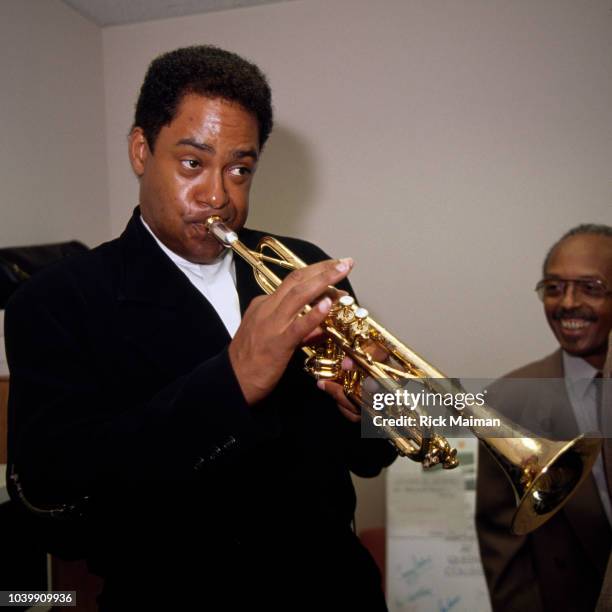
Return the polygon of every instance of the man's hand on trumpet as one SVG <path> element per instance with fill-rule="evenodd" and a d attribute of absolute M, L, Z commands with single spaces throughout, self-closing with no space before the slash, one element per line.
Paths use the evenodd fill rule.
<path fill-rule="evenodd" d="M 338 408 L 345 418 L 352 422 L 359 422 L 361 419 L 361 409 L 351 401 L 346 395 L 344 391 L 343 385 L 337 382 L 326 380 L 319 380 L 316 385 L 330 395 L 336 402 Z M 367 341 L 362 347 L 374 360 L 384 362 L 388 356 L 388 352 L 383 349 L 376 343 L 372 341 Z M 342 362 L 342 371 L 351 371 L 356 367 L 352 359 L 345 356 Z"/>
<path fill-rule="evenodd" d="M 268 395 L 277 384 L 296 348 L 321 334 L 320 326 L 328 315 L 333 303 L 329 295 L 329 286 L 337 283 L 347 276 L 353 265 L 353 259 L 327 260 L 291 272 L 272 295 L 256 297 L 251 303 L 244 314 L 241 324 L 229 346 L 230 361 L 247 403 L 252 406 Z M 305 305 L 313 305 L 309 312 L 302 315 Z"/>
<path fill-rule="evenodd" d="M 361 419 L 361 413 L 360 408 L 355 405 L 346 395 L 342 384 L 332 381 L 319 380 L 316 385 L 322 390 L 329 394 L 336 402 L 338 408 L 345 418 L 352 422 L 359 422 Z M 349 357 L 344 357 L 342 364 L 342 369 L 346 371 L 350 370 L 354 368 L 354 363 Z"/>

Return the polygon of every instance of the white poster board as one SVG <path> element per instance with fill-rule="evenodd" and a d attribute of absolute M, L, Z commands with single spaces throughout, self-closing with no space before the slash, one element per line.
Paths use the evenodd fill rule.
<path fill-rule="evenodd" d="M 490 612 L 489 599 L 480 560 L 474 524 L 477 440 L 463 439 L 448 440 L 458 451 L 460 466 L 454 470 L 425 470 L 418 464 L 406 459 L 398 459 L 387 471 L 387 601 L 390 612 Z"/>

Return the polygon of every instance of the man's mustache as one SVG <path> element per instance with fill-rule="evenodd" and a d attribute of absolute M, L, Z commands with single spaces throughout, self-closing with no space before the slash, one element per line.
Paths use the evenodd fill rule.
<path fill-rule="evenodd" d="M 582 319 L 590 321 L 596 321 L 598 316 L 590 310 L 583 308 L 576 308 L 572 309 L 558 308 L 552 315 L 553 320 L 568 319 Z"/>

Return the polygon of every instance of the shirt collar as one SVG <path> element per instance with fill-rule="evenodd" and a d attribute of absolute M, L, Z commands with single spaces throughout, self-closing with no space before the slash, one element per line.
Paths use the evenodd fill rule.
<path fill-rule="evenodd" d="M 198 264 L 187 260 L 177 254 L 168 248 L 165 244 L 161 242 L 141 215 L 140 219 L 145 227 L 153 237 L 156 242 L 163 252 L 180 268 L 194 274 L 203 280 L 211 282 L 220 274 L 229 273 L 233 276 L 231 273 L 232 255 L 231 249 L 224 249 L 219 256 L 216 261 L 210 264 Z"/>
<path fill-rule="evenodd" d="M 575 391 L 582 396 L 586 393 L 590 384 L 594 377 L 599 371 L 591 365 L 585 360 L 580 357 L 574 356 L 562 350 L 562 355 L 564 374 L 565 379 L 570 382 Z"/>

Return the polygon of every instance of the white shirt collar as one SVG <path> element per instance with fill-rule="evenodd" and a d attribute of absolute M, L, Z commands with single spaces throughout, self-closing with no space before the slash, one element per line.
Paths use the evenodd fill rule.
<path fill-rule="evenodd" d="M 590 384 L 594 377 L 599 371 L 582 358 L 571 355 L 565 351 L 562 351 L 562 355 L 564 374 L 564 378 L 571 383 L 572 387 L 579 396 L 584 396 L 587 391 Z"/>
<path fill-rule="evenodd" d="M 163 243 L 159 239 L 154 233 L 142 216 L 139 216 L 144 226 L 149 232 L 162 250 L 177 266 L 187 272 L 190 272 L 206 282 L 214 282 L 216 278 L 225 274 L 229 273 L 234 281 L 236 281 L 235 276 L 234 267 L 232 266 L 233 256 L 231 249 L 223 249 L 216 261 L 210 264 L 199 264 L 191 262 L 185 259 L 171 250 Z"/>
<path fill-rule="evenodd" d="M 231 336 L 234 336 L 241 322 L 240 302 L 236 286 L 236 277 L 233 253 L 229 248 L 225 250 L 213 264 L 198 264 L 191 262 L 176 254 L 160 241 L 141 216 L 142 223 L 151 234 L 160 248 L 185 276 L 194 287 L 205 297 L 215 310 Z"/>

